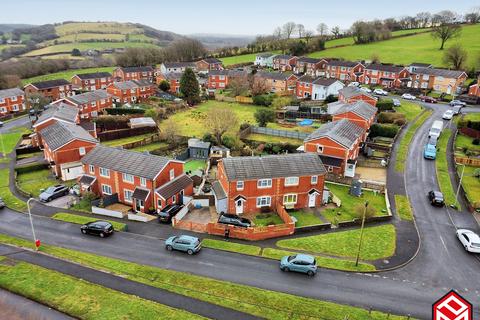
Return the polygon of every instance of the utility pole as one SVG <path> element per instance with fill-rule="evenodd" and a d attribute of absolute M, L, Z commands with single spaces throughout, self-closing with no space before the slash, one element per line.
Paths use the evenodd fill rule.
<path fill-rule="evenodd" d="M 360 237 L 359 242 L 358 249 L 357 253 L 355 266 L 358 266 L 360 253 L 363 238 L 364 226 L 366 216 L 366 212 L 368 207 L 368 201 L 366 201 L 362 219 L 362 221 L 360 233 Z"/>
<path fill-rule="evenodd" d="M 34 243 L 36 250 L 37 252 L 40 244 L 36 237 L 34 229 L 33 223 L 30 206 L 30 201 L 35 200 L 34 198 L 29 198 L 28 202 L 27 200 L 27 205 L 29 217 L 31 227 L 33 236 Z"/>
<path fill-rule="evenodd" d="M 459 191 L 461 186 L 464 174 L 465 164 L 461 164 L 462 166 L 462 170 L 459 182 L 456 193 L 455 199 L 455 203 L 454 207 L 457 208 L 458 200 Z"/>

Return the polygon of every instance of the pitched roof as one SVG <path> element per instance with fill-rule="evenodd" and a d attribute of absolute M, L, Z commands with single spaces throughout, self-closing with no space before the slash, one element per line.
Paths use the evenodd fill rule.
<path fill-rule="evenodd" d="M 137 67 L 120 67 L 118 68 L 125 72 L 152 72 L 155 70 L 150 66 L 141 66 Z"/>
<path fill-rule="evenodd" d="M 0 90 L 0 99 L 8 98 L 10 97 L 24 95 L 24 91 L 18 88 L 10 88 L 12 89 L 8 89 Z"/>
<path fill-rule="evenodd" d="M 318 85 L 323 86 L 329 86 L 334 83 L 338 81 L 337 79 L 331 78 L 316 77 L 312 77 L 308 75 L 305 75 L 297 79 L 300 82 L 304 82 Z"/>
<path fill-rule="evenodd" d="M 349 149 L 353 146 L 355 142 L 365 131 L 363 128 L 352 122 L 345 119 L 343 119 L 338 121 L 330 122 L 321 126 L 313 132 L 304 140 L 305 142 L 318 139 L 323 137 L 327 137 Z"/>
<path fill-rule="evenodd" d="M 128 81 L 116 82 L 112 83 L 114 84 L 112 85 L 118 89 L 123 90 L 135 89 L 139 87 L 137 83 L 133 81 L 129 80 Z"/>
<path fill-rule="evenodd" d="M 269 52 L 262 52 L 264 53 L 259 53 L 256 55 L 257 57 L 268 58 L 276 55 L 276 54 Z"/>
<path fill-rule="evenodd" d="M 214 193 L 215 196 L 218 200 L 227 198 L 227 196 L 221 184 L 218 180 L 215 180 L 212 184 L 212 189 Z"/>
<path fill-rule="evenodd" d="M 209 64 L 222 64 L 222 61 L 216 58 L 205 58 L 199 61 L 203 61 Z"/>
<path fill-rule="evenodd" d="M 87 73 L 77 74 L 73 75 L 83 80 L 91 79 L 104 78 L 112 77 L 111 73 L 107 72 L 97 72 L 93 73 Z"/>
<path fill-rule="evenodd" d="M 144 188 L 138 187 L 136 187 L 132 195 L 132 198 L 145 201 L 148 197 L 149 193 L 150 195 L 150 190 Z"/>
<path fill-rule="evenodd" d="M 375 116 L 376 112 L 377 112 L 377 108 L 372 106 L 369 104 L 363 101 L 357 101 L 353 103 L 348 103 L 344 104 L 334 112 L 334 116 L 336 114 L 340 114 L 344 113 L 351 112 L 367 120 L 370 119 Z"/>
<path fill-rule="evenodd" d="M 56 80 L 52 80 L 44 81 L 29 83 L 38 89 L 41 90 L 52 88 L 60 86 L 71 85 L 69 84 L 71 83 L 64 79 L 54 79 Z"/>
<path fill-rule="evenodd" d="M 351 86 L 347 86 L 339 90 L 339 94 L 341 94 L 347 99 L 361 95 L 364 95 L 375 99 L 375 97 L 370 94 L 365 92 L 361 90 L 356 87 Z"/>
<path fill-rule="evenodd" d="M 404 66 L 400 66 L 385 64 L 377 64 L 373 63 L 366 66 L 367 71 L 368 70 L 376 70 L 388 72 L 393 72 L 397 73 L 401 71 L 406 68 Z"/>
<path fill-rule="evenodd" d="M 284 81 L 288 79 L 292 75 L 298 78 L 298 77 L 292 74 L 279 72 L 270 72 L 260 71 L 255 74 L 255 75 L 261 78 L 268 79 L 276 80 L 280 80 Z"/>
<path fill-rule="evenodd" d="M 183 74 L 184 73 L 176 72 L 169 72 L 171 73 L 162 74 L 161 76 L 167 80 L 180 80 Z"/>
<path fill-rule="evenodd" d="M 225 158 L 221 160 L 223 164 L 227 178 L 231 181 L 236 180 L 249 180 L 267 178 L 275 178 L 295 176 L 322 175 L 326 172 L 324 167 L 319 157 L 313 153 L 299 153 L 297 154 L 271 155 L 260 157 L 233 157 Z"/>
<path fill-rule="evenodd" d="M 467 75 L 464 71 L 458 70 L 436 69 L 438 68 L 418 68 L 412 73 L 419 74 L 424 74 L 436 76 L 439 76 L 447 78 L 455 78 L 455 79 L 463 75 L 463 74 Z"/>
<path fill-rule="evenodd" d="M 362 63 L 352 61 L 342 60 L 329 60 L 328 63 L 328 65 L 333 66 L 350 67 L 354 67 L 359 64 L 361 64 Z"/>
<path fill-rule="evenodd" d="M 133 81 L 137 86 L 142 87 L 147 87 L 154 86 L 154 84 L 149 81 L 145 79 L 142 79 L 138 80 L 133 80 Z"/>
<path fill-rule="evenodd" d="M 209 149 L 211 144 L 210 142 L 205 142 L 199 139 L 195 138 L 191 138 L 189 139 L 188 140 L 188 147 L 198 148 L 205 149 Z"/>
<path fill-rule="evenodd" d="M 80 177 L 79 182 L 81 184 L 87 185 L 91 185 L 96 179 L 96 178 L 97 177 L 84 174 Z"/>
<path fill-rule="evenodd" d="M 336 167 L 341 167 L 342 163 L 343 163 L 343 159 L 329 156 L 323 155 L 319 155 L 319 156 L 322 161 L 324 165 Z"/>
<path fill-rule="evenodd" d="M 273 58 L 276 59 L 284 59 L 289 60 L 295 57 L 296 56 L 287 55 L 279 54 L 281 55 L 277 55 Z"/>
<path fill-rule="evenodd" d="M 168 199 L 190 185 L 193 185 L 193 180 L 185 174 L 183 174 L 179 176 L 170 181 L 156 189 L 155 192 L 159 195 L 164 199 Z"/>
<path fill-rule="evenodd" d="M 74 103 L 79 104 L 85 104 L 93 102 L 104 99 L 108 99 L 109 95 L 106 90 L 95 90 L 93 91 L 87 92 L 69 97 L 67 98 L 66 99 Z"/>
<path fill-rule="evenodd" d="M 40 131 L 43 140 L 48 146 L 51 150 L 55 150 L 61 147 L 74 140 L 81 140 L 90 142 L 95 143 L 99 142 L 84 129 L 82 127 L 75 124 L 62 122 L 57 122 L 53 124 L 48 126 Z"/>
<path fill-rule="evenodd" d="M 193 62 L 166 62 L 162 64 L 167 68 L 186 68 L 188 67 L 193 68 L 195 67 L 195 63 Z"/>
<path fill-rule="evenodd" d="M 158 156 L 154 155 L 110 147 L 102 145 L 97 145 L 94 149 L 89 152 L 86 156 L 82 158 L 82 163 L 86 164 L 90 164 L 101 167 L 149 179 L 154 179 L 157 175 L 167 164 L 171 160 L 165 157 Z"/>
<path fill-rule="evenodd" d="M 35 127 L 39 124 L 49 119 L 54 119 L 66 121 L 66 122 L 75 123 L 78 116 L 79 110 L 78 108 L 62 102 L 56 105 L 52 105 L 46 110 L 41 114 L 36 122 L 33 126 Z"/>
<path fill-rule="evenodd" d="M 209 72 L 209 76 L 225 75 L 231 77 L 244 77 L 248 75 L 248 72 L 243 70 L 234 70 L 236 69 L 231 70 L 227 69 L 222 69 L 224 70 L 213 70 Z"/>
<path fill-rule="evenodd" d="M 431 66 L 431 64 L 425 63 L 419 63 L 413 62 L 415 63 L 412 63 L 408 66 L 419 67 L 427 67 Z"/>
<path fill-rule="evenodd" d="M 301 62 L 310 63 L 314 64 L 319 62 L 323 59 L 312 58 L 310 57 L 306 57 L 302 56 L 304 57 L 299 57 L 297 60 L 297 62 Z"/>

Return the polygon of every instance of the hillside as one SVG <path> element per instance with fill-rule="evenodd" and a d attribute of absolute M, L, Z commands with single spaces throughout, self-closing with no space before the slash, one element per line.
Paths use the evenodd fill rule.
<path fill-rule="evenodd" d="M 22 24 L 0 24 L 0 32 L 7 33 L 12 31 L 16 29 L 23 28 L 28 28 L 35 27 L 34 25 Z"/>

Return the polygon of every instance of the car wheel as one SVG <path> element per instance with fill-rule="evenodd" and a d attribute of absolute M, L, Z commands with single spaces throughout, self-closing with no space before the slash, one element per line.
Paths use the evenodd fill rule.
<path fill-rule="evenodd" d="M 187 252 L 189 255 L 193 255 L 194 252 L 192 251 L 194 250 L 188 249 Z"/>
<path fill-rule="evenodd" d="M 282 271 L 287 272 L 291 271 L 290 270 L 288 267 L 284 267 L 282 270 Z"/>
<path fill-rule="evenodd" d="M 52 198 L 48 197 L 50 198 L 47 198 L 46 202 L 48 202 L 52 201 Z"/>
<path fill-rule="evenodd" d="M 104 238 L 105 236 L 105 234 L 103 232 L 99 234 L 101 238 Z"/>
<path fill-rule="evenodd" d="M 168 251 L 172 251 L 173 249 L 174 248 L 170 245 L 167 245 L 166 248 Z"/>
<path fill-rule="evenodd" d="M 465 250 L 468 252 L 469 252 L 468 247 L 467 245 L 464 245 Z"/>
<path fill-rule="evenodd" d="M 85 230 L 81 230 L 82 233 L 85 234 L 88 232 Z"/>
<path fill-rule="evenodd" d="M 308 276 L 311 277 L 315 275 L 316 274 L 312 271 L 310 269 L 307 273 Z"/>

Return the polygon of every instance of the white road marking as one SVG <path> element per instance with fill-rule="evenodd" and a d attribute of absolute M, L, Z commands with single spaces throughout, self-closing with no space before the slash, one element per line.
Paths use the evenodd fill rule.
<path fill-rule="evenodd" d="M 440 235 L 440 239 L 447 253 L 448 253 L 448 250 L 444 241 L 442 237 Z"/>

